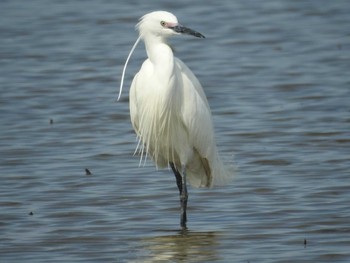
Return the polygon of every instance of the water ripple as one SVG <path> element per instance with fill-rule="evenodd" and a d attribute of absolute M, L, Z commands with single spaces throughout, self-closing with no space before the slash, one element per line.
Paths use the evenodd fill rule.
<path fill-rule="evenodd" d="M 82 9 L 80 1 L 2 1 L 0 22 L 0 61 L 2 65 L 0 80 L 0 148 L 0 237 L 0 259 L 5 262 L 242 262 L 349 262 L 349 186 L 350 140 L 349 73 L 350 63 L 348 31 L 350 4 L 344 0 L 319 4 L 311 1 L 239 1 L 205 2 L 197 0 L 188 3 L 183 0 L 167 2 L 127 1 L 86 1 Z M 139 167 L 139 156 L 132 156 L 137 143 L 129 120 L 127 91 L 132 78 L 146 56 L 142 44 L 136 51 L 128 67 L 124 93 L 120 101 L 116 103 L 122 65 L 136 37 L 134 26 L 140 16 L 156 8 L 174 12 L 182 23 L 203 33 L 207 38 L 203 40 L 181 37 L 171 40 L 176 53 L 195 73 L 202 83 L 212 109 L 218 144 L 224 159 L 235 165 L 237 171 L 233 184 L 215 189 L 190 189 L 188 232 L 179 231 L 179 199 L 174 177 L 169 170 L 156 170 L 150 160 Z"/>

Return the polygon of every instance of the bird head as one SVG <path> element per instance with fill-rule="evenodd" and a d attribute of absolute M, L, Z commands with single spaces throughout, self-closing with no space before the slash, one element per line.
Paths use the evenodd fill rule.
<path fill-rule="evenodd" d="M 185 34 L 194 36 L 200 38 L 206 38 L 202 34 L 180 24 L 177 19 L 174 15 L 168 12 L 164 11 L 155 11 L 145 15 L 141 18 L 139 22 L 136 26 L 139 32 L 139 36 L 132 48 L 126 60 L 125 64 L 123 68 L 119 93 L 117 100 L 119 100 L 121 96 L 123 86 L 125 71 L 129 60 L 134 50 L 138 44 L 141 39 L 145 40 L 146 38 L 151 39 L 160 39 L 161 41 L 165 41 L 165 39 L 173 35 Z"/>
<path fill-rule="evenodd" d="M 190 35 L 201 38 L 206 38 L 202 34 L 180 24 L 177 19 L 176 16 L 169 12 L 163 11 L 154 11 L 143 16 L 140 20 L 136 27 L 138 30 L 141 37 L 144 38 L 151 36 L 165 38 L 169 37 L 173 35 L 185 34 Z"/>

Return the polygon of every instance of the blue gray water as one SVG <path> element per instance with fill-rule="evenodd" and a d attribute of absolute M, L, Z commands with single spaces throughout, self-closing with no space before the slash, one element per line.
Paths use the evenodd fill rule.
<path fill-rule="evenodd" d="M 156 1 L 124 0 L 118 1 L 2 0 L 0 4 L 0 65 L 0 262 L 317 262 L 350 262 L 350 32 L 350 2 L 346 0 L 328 1 L 199 1 Z M 204 34 L 207 39 L 197 39 L 184 36 L 171 40 L 177 56 L 190 66 L 202 83 L 212 109 L 217 141 L 223 158 L 237 167 L 235 180 L 227 186 L 208 190 L 190 188 L 188 233 L 179 233 L 179 201 L 174 177 L 169 170 L 156 170 L 151 161 L 138 168 L 139 158 L 132 155 L 137 144 L 129 119 L 128 106 L 128 86 L 146 55 L 141 44 L 131 59 L 127 72 L 125 89 L 120 102 L 115 102 L 125 59 L 137 36 L 133 28 L 139 17 L 148 12 L 160 9 L 167 10 L 176 14 L 180 22 Z M 84 174 L 87 167 L 93 175 Z"/>

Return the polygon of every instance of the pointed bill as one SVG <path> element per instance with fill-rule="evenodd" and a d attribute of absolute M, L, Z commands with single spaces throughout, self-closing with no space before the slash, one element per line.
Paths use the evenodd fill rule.
<path fill-rule="evenodd" d="M 182 25 L 180 24 L 178 24 L 172 27 L 168 27 L 174 30 L 176 32 L 181 34 L 185 34 L 194 36 L 200 38 L 205 38 L 205 36 L 198 32 Z"/>

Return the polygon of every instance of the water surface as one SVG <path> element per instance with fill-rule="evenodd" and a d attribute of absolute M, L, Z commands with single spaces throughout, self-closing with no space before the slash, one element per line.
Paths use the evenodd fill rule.
<path fill-rule="evenodd" d="M 13 0 L 0 2 L 0 108 L 0 262 L 270 262 L 349 262 L 350 228 L 350 102 L 350 46 L 349 42 L 350 6 L 349 1 L 222 1 L 218 2 L 198 1 L 119 1 L 48 1 L 44 0 L 22 1 Z M 128 86 L 145 57 L 143 46 L 138 47 L 129 65 L 122 101 L 115 104 L 122 67 L 129 51 L 137 36 L 133 28 L 139 16 L 156 9 L 169 10 L 178 16 L 180 22 L 204 34 L 206 39 L 179 37 L 171 41 L 177 55 L 190 66 L 203 85 L 213 113 L 217 142 L 224 160 L 236 166 L 237 170 L 233 184 L 208 190 L 190 188 L 188 233 L 179 232 L 179 202 L 174 176 L 167 170 L 156 170 L 150 160 L 144 167 L 138 167 L 139 159 L 132 156 L 137 143 L 129 120 L 128 105 Z M 87 167 L 93 175 L 84 174 Z"/>

